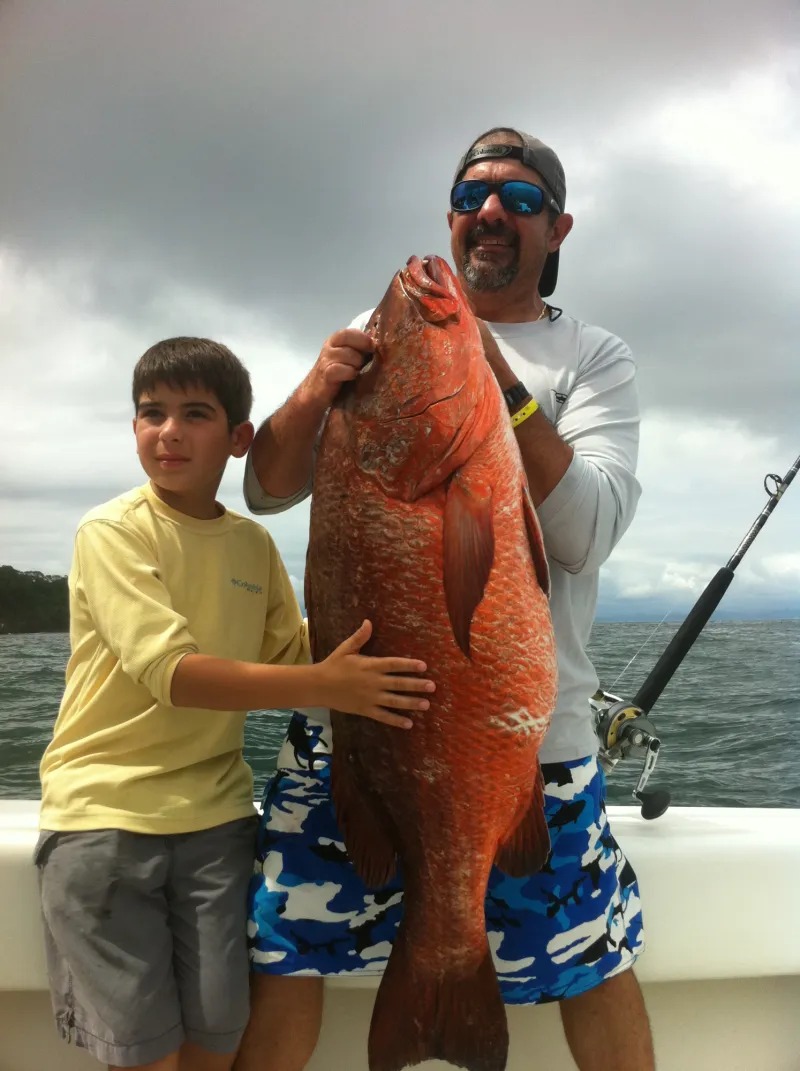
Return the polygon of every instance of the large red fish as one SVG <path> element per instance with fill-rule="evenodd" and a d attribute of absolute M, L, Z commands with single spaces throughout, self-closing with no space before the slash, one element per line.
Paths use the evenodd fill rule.
<path fill-rule="evenodd" d="M 333 711 L 332 792 L 336 813 L 352 863 L 367 885 L 380 888 L 400 866 L 404 887 L 403 918 L 376 998 L 369 1038 L 370 1071 L 394 1071 L 436 1057 L 473 1071 L 504 1071 L 508 1044 L 506 1015 L 485 931 L 484 899 L 492 863 L 514 877 L 534 873 L 545 863 L 550 843 L 543 811 L 543 786 L 537 755 L 557 698 L 556 656 L 548 603 L 549 577 L 542 538 L 502 395 L 485 357 L 477 323 L 451 270 L 442 259 L 414 257 L 393 279 L 368 328 L 376 343 L 373 359 L 332 408 L 320 443 L 312 499 L 306 590 L 313 656 L 321 661 L 368 617 L 374 628 L 366 653 L 419 657 L 438 686 L 427 711 L 415 715 L 410 731 Z"/>

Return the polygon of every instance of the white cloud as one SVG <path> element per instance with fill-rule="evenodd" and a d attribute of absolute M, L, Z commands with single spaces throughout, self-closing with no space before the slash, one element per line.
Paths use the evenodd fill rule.
<path fill-rule="evenodd" d="M 794 460 L 775 438 L 733 422 L 714 418 L 695 423 L 666 412 L 648 412 L 642 424 L 639 478 L 644 490 L 636 518 L 601 574 L 605 590 L 622 599 L 661 599 L 664 611 L 693 602 L 718 569 L 727 562 L 767 501 L 763 480 L 768 472 L 783 477 Z M 791 486 L 737 568 L 735 579 L 727 597 L 784 599 L 787 606 L 800 602 L 800 557 L 795 550 L 800 523 L 800 487 Z"/>
<path fill-rule="evenodd" d="M 800 207 L 796 193 L 800 182 L 800 142 L 798 138 L 798 93 L 800 89 L 800 51 L 788 51 L 764 67 L 740 73 L 725 85 L 699 91 L 695 88 L 665 102 L 633 132 L 642 146 L 673 162 L 684 161 L 691 166 L 719 170 L 732 187 L 754 193 L 754 208 L 758 213 L 768 206 L 797 213 Z"/>
<path fill-rule="evenodd" d="M 781 553 L 764 557 L 761 563 L 761 568 L 767 577 L 793 585 L 800 590 L 800 553 L 795 552 Z"/>
<path fill-rule="evenodd" d="M 666 84 L 640 101 L 636 94 L 630 97 L 624 110 L 590 132 L 565 132 L 565 148 L 560 154 L 577 195 L 571 194 L 571 211 L 579 214 L 603 208 L 602 181 L 607 171 L 618 163 L 621 154 L 700 172 L 704 183 L 715 182 L 755 195 L 754 207 L 758 212 L 784 210 L 796 214 L 800 205 L 797 196 L 800 167 L 800 49 L 783 48 L 757 66 L 733 71 L 699 72 L 690 83 Z"/>

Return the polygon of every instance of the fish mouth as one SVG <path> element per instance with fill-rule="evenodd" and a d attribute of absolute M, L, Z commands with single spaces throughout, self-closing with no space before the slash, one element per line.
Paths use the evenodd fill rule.
<path fill-rule="evenodd" d="M 427 256 L 422 259 L 422 266 L 428 278 L 437 284 L 443 289 L 446 289 L 446 284 L 444 274 L 442 270 L 440 258 L 431 256 Z"/>
<path fill-rule="evenodd" d="M 398 273 L 399 284 L 405 297 L 414 304 L 422 319 L 430 323 L 443 324 L 449 321 L 456 322 L 460 319 L 462 300 L 455 278 L 444 260 L 434 254 L 421 258 L 414 256 L 409 259 L 405 268 Z"/>
<path fill-rule="evenodd" d="M 417 287 L 434 296 L 446 298 L 451 296 L 447 276 L 449 272 L 441 258 L 432 254 L 422 257 L 413 256 L 407 261 L 407 265 L 401 275 L 406 281 L 411 283 L 411 288 Z"/>

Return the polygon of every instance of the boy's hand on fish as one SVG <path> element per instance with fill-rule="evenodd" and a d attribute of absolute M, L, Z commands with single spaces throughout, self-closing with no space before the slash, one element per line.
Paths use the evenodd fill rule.
<path fill-rule="evenodd" d="M 307 379 L 308 388 L 315 401 L 329 405 L 333 402 L 342 384 L 355 378 L 374 350 L 374 342 L 366 333 L 350 328 L 335 332 L 326 340 L 315 365 Z"/>
<path fill-rule="evenodd" d="M 436 689 L 434 682 L 415 676 L 395 676 L 399 674 L 419 674 L 426 670 L 426 664 L 418 660 L 398 657 L 369 657 L 358 653 L 372 633 L 371 623 L 365 620 L 360 627 L 322 662 L 317 665 L 324 698 L 320 704 L 344 712 L 363 716 L 386 724 L 409 729 L 414 726 L 411 720 L 393 712 L 389 708 L 404 710 L 426 710 L 429 706 L 428 700 L 409 693 L 432 692 Z"/>

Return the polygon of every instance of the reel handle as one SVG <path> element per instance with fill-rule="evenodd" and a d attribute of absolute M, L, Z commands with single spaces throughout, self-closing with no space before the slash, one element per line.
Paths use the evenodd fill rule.
<path fill-rule="evenodd" d="M 640 802 L 642 818 L 652 820 L 664 814 L 670 805 L 671 795 L 667 789 L 646 788 L 647 783 L 655 768 L 661 743 L 653 724 L 639 706 L 618 699 L 597 716 L 596 730 L 601 742 L 600 760 L 607 770 L 612 769 L 619 760 L 633 756 L 643 758 L 643 766 L 636 786 L 631 794 Z"/>
<path fill-rule="evenodd" d="M 641 804 L 641 816 L 647 820 L 653 820 L 663 815 L 669 807 L 671 800 L 670 791 L 663 789 L 652 788 L 639 791 L 634 790 L 634 794 L 639 800 Z"/>

